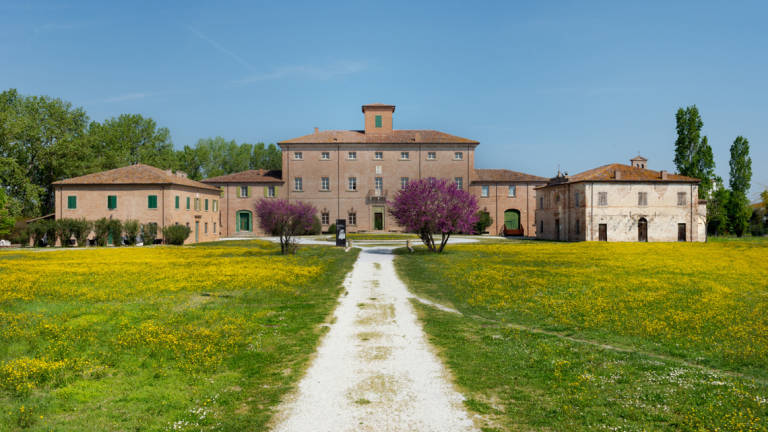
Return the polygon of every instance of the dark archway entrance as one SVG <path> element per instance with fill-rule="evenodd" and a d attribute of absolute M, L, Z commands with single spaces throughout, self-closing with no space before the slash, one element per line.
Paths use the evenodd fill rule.
<path fill-rule="evenodd" d="M 647 242 L 648 240 L 648 224 L 646 219 L 645 218 L 641 218 L 638 222 L 638 241 L 641 242 Z"/>

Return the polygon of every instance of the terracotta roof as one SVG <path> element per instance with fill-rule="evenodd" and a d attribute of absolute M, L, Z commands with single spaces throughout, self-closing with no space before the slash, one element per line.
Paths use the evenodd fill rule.
<path fill-rule="evenodd" d="M 489 182 L 545 182 L 549 179 L 546 178 L 524 173 L 503 169 L 474 169 L 475 175 L 472 181 Z"/>
<path fill-rule="evenodd" d="M 550 184 L 585 182 L 662 182 L 685 183 L 700 183 L 698 179 L 677 174 L 667 173 L 667 179 L 662 179 L 662 172 L 648 169 L 637 168 L 627 165 L 615 163 L 602 166 L 567 177 L 550 179 Z"/>
<path fill-rule="evenodd" d="M 55 185 L 103 185 L 116 184 L 165 185 L 172 184 L 204 189 L 218 190 L 218 188 L 151 166 L 142 164 L 136 164 L 115 169 L 86 175 L 59 181 L 52 183 Z"/>
<path fill-rule="evenodd" d="M 395 107 L 394 105 L 379 103 L 372 103 L 370 104 L 366 104 L 362 106 L 362 111 L 365 112 L 366 108 L 370 107 L 375 108 L 391 108 L 392 113 L 393 112 L 395 111 Z"/>
<path fill-rule="evenodd" d="M 257 183 L 283 183 L 280 170 L 261 170 L 250 170 L 209 178 L 201 181 L 205 183 L 234 183 L 238 182 Z"/>
<path fill-rule="evenodd" d="M 648 159 L 640 155 L 637 156 L 631 159 L 631 161 L 640 160 L 644 161 L 648 161 Z"/>
<path fill-rule="evenodd" d="M 327 130 L 279 142 L 278 144 L 299 144 L 356 143 L 373 143 L 400 144 L 421 143 L 480 144 L 476 141 L 433 130 L 394 130 L 389 133 L 366 134 L 365 131 L 357 130 Z"/>

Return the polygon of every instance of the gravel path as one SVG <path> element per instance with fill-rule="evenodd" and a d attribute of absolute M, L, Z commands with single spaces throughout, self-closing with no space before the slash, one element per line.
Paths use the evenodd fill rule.
<path fill-rule="evenodd" d="M 335 317 L 296 393 L 280 406 L 273 431 L 297 432 L 306 431 L 477 431 L 462 404 L 463 398 L 450 384 L 445 369 L 428 344 L 409 299 L 411 295 L 394 271 L 392 250 L 384 248 L 364 248 L 345 283 L 347 293 L 342 295 Z"/>

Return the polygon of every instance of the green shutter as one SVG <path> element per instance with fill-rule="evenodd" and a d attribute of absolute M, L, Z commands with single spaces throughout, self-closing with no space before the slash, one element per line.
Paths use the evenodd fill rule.
<path fill-rule="evenodd" d="M 206 199 L 204 201 L 204 207 L 205 211 L 208 211 L 209 209 L 209 201 L 210 200 Z"/>
<path fill-rule="evenodd" d="M 381 128 L 382 126 L 382 116 L 380 115 L 376 115 L 375 118 L 375 127 L 377 128 Z"/>
<path fill-rule="evenodd" d="M 179 209 L 180 205 L 180 196 L 175 196 L 175 209 Z"/>
<path fill-rule="evenodd" d="M 250 186 L 248 186 L 247 193 L 247 197 L 252 197 L 252 187 Z"/>
<path fill-rule="evenodd" d="M 108 196 L 108 209 L 116 209 L 117 207 L 117 197 L 113 195 L 109 195 L 111 196 Z"/>
<path fill-rule="evenodd" d="M 225 192 L 225 188 L 224 186 L 220 186 L 220 196 L 223 197 L 224 197 Z"/>
<path fill-rule="evenodd" d="M 156 209 L 157 207 L 157 196 L 155 195 L 149 195 L 148 198 L 148 208 L 152 209 Z"/>
<path fill-rule="evenodd" d="M 68 209 L 76 209 L 77 203 L 76 205 L 77 200 L 75 199 L 78 197 L 74 196 L 68 196 Z"/>
<path fill-rule="evenodd" d="M 186 200 L 186 209 L 189 210 L 190 208 L 190 199 L 191 201 L 190 197 L 187 197 Z"/>
<path fill-rule="evenodd" d="M 270 187 L 266 186 L 264 188 L 264 196 L 265 198 L 268 197 L 268 188 Z"/>
<path fill-rule="evenodd" d="M 274 186 L 274 197 L 277 198 L 278 196 L 278 192 L 279 188 L 276 186 Z"/>
<path fill-rule="evenodd" d="M 236 195 L 239 199 L 241 196 L 241 192 L 242 188 L 241 186 L 237 186 L 236 189 Z"/>

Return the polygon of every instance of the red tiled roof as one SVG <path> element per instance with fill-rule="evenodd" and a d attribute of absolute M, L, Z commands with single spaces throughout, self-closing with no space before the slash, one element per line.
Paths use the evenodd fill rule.
<path fill-rule="evenodd" d="M 475 175 L 472 182 L 545 182 L 549 179 L 546 178 L 524 173 L 503 169 L 474 169 Z"/>
<path fill-rule="evenodd" d="M 685 183 L 700 183 L 698 179 L 677 174 L 667 173 L 666 179 L 662 179 L 662 175 L 660 171 L 634 167 L 622 164 L 615 163 L 602 166 L 567 177 L 562 182 L 551 178 L 551 184 L 585 182 L 662 182 Z"/>
<path fill-rule="evenodd" d="M 366 134 L 365 131 L 353 130 L 327 130 L 279 142 L 278 144 L 294 144 L 365 143 L 404 144 L 414 143 L 479 144 L 479 142 L 437 131 L 431 130 L 394 130 L 389 133 Z"/>
<path fill-rule="evenodd" d="M 167 185 L 171 184 L 211 190 L 218 190 L 218 188 L 196 181 L 192 180 L 187 177 L 144 164 L 136 164 L 119 168 L 58 181 L 52 183 L 55 185 L 99 185 L 122 184 L 157 185 Z"/>
<path fill-rule="evenodd" d="M 205 183 L 235 183 L 239 182 L 252 183 L 283 183 L 281 172 L 280 170 L 266 170 L 261 169 L 257 170 L 250 170 L 209 178 L 201 181 Z"/>

